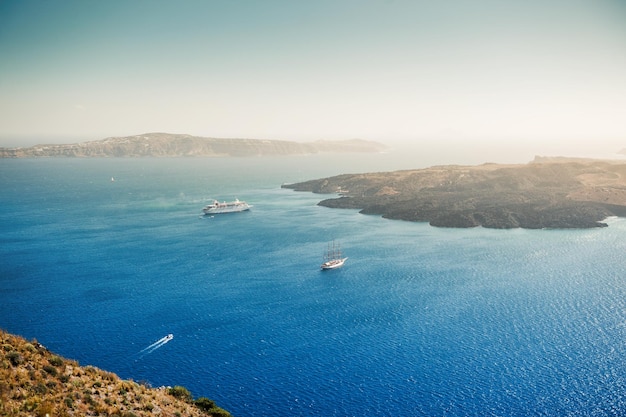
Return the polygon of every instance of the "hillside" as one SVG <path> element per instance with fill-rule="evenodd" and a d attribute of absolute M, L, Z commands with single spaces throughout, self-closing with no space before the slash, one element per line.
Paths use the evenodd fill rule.
<path fill-rule="evenodd" d="M 100 140 L 69 144 L 60 144 L 38 145 L 26 148 L 0 148 L 0 158 L 64 157 L 232 157 L 255 156 L 274 156 L 312 154 L 323 152 L 379 152 L 385 149 L 384 145 L 374 142 L 357 139 L 341 141 L 328 141 L 300 142 L 273 140 L 245 139 L 231 139 L 209 138 L 181 134 L 159 133 L 148 133 L 140 135 L 121 137 L 113 137 Z"/>
<path fill-rule="evenodd" d="M 152 388 L 127 380 L 122 380 L 114 374 L 91 366 L 80 367 L 77 362 L 63 358 L 54 354 L 36 341 L 29 342 L 22 338 L 0 330 L 0 415 L 5 417 L 48 416 L 108 416 L 131 417 L 153 416 L 226 417 L 231 415 L 206 398 L 193 400 L 189 392 L 183 387 L 163 388 Z"/>
<path fill-rule="evenodd" d="M 438 166 L 425 169 L 390 172 L 342 175 L 282 186 L 293 190 L 320 193 L 339 193 L 340 197 L 323 200 L 318 204 L 326 207 L 360 209 L 361 213 L 381 215 L 386 218 L 429 223 L 434 226 L 448 227 L 527 228 L 586 228 L 607 226 L 601 221 L 611 216 L 626 216 L 626 164 L 608 161 L 559 158 L 537 158 L 531 163 L 522 165 Z"/>

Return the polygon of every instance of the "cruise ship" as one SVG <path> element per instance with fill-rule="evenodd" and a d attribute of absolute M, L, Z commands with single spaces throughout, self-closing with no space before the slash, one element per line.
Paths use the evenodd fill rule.
<path fill-rule="evenodd" d="M 235 201 L 229 202 L 220 202 L 215 200 L 210 204 L 204 207 L 203 211 L 205 215 L 238 212 L 249 210 L 252 206 L 243 201 L 240 201 L 236 198 Z"/>

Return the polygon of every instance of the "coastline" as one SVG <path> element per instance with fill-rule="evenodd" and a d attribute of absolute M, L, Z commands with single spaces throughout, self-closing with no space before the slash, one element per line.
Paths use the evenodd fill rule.
<path fill-rule="evenodd" d="M 423 169 L 361 174 L 348 174 L 291 184 L 282 185 L 283 188 L 322 194 L 339 194 L 338 198 L 328 198 L 317 203 L 323 207 L 359 209 L 362 214 L 380 215 L 384 218 L 428 223 L 436 227 L 468 228 L 480 226 L 498 229 L 520 228 L 533 229 L 559 229 L 607 227 L 606 219 L 612 216 L 626 216 L 626 164 L 614 161 L 564 158 L 538 158 L 531 163 L 516 165 L 485 164 L 476 166 L 437 166 Z"/>

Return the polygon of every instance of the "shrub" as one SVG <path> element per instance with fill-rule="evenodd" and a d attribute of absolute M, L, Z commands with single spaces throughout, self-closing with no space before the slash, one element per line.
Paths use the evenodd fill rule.
<path fill-rule="evenodd" d="M 64 364 L 64 360 L 61 357 L 54 355 L 47 361 L 52 365 L 58 367 L 62 366 Z"/>
<path fill-rule="evenodd" d="M 65 405 L 69 408 L 72 409 L 74 405 L 74 402 L 73 398 L 69 397 L 66 397 L 64 400 Z"/>
<path fill-rule="evenodd" d="M 43 368 L 43 370 L 52 376 L 56 376 L 58 372 L 57 373 L 57 369 L 54 366 L 50 365 L 45 365 Z"/>
<path fill-rule="evenodd" d="M 6 356 L 7 358 L 13 366 L 17 366 L 23 362 L 24 358 L 16 351 L 10 351 Z"/>
<path fill-rule="evenodd" d="M 48 387 L 47 389 L 46 385 L 41 382 L 38 382 L 32 389 L 32 391 L 38 394 L 40 394 L 42 395 L 47 393 L 48 391 Z"/>
<path fill-rule="evenodd" d="M 90 393 L 84 393 L 83 397 L 83 401 L 88 404 L 91 405 L 95 405 L 96 403 L 92 397 Z"/>
<path fill-rule="evenodd" d="M 214 401 L 211 400 L 205 397 L 199 397 L 194 403 L 198 408 L 204 411 L 208 411 L 216 406 L 214 402 Z"/>
<path fill-rule="evenodd" d="M 205 397 L 199 397 L 194 403 L 195 406 L 206 413 L 214 417 L 231 417 L 231 414 L 225 410 L 219 407 L 217 407 L 215 403 L 211 400 Z"/>
<path fill-rule="evenodd" d="M 176 386 L 174 387 L 169 389 L 169 394 L 175 397 L 185 401 L 190 401 L 192 400 L 192 396 L 190 392 L 184 387 L 180 386 Z"/>
<path fill-rule="evenodd" d="M 219 407 L 216 407 L 212 409 L 211 408 L 210 413 L 212 417 L 232 417 L 232 415 L 227 411 Z"/>

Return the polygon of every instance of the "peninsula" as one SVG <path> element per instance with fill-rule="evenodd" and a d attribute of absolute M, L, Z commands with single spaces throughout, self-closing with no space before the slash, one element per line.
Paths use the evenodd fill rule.
<path fill-rule="evenodd" d="M 325 199 L 317 204 L 325 207 L 359 209 L 361 213 L 381 215 L 385 218 L 419 222 L 429 222 L 432 226 L 465 228 L 480 226 L 499 229 L 518 228 L 538 229 L 543 228 L 587 228 L 608 226 L 602 220 L 612 216 L 626 216 L 626 163 L 614 161 L 537 157 L 531 163 L 516 165 L 486 164 L 478 166 L 438 166 L 422 169 L 389 172 L 342 175 L 281 186 L 298 191 L 339 194 L 336 198 Z"/>
<path fill-rule="evenodd" d="M 234 157 L 300 155 L 328 152 L 380 152 L 386 149 L 385 145 L 375 142 L 358 139 L 335 141 L 320 140 L 311 142 L 302 142 L 275 140 L 247 139 L 231 139 L 200 137 L 184 134 L 158 133 L 148 133 L 139 135 L 122 137 L 112 137 L 100 140 L 69 144 L 59 144 L 39 145 L 23 148 L 0 148 L 0 158 L 67 157 Z"/>

